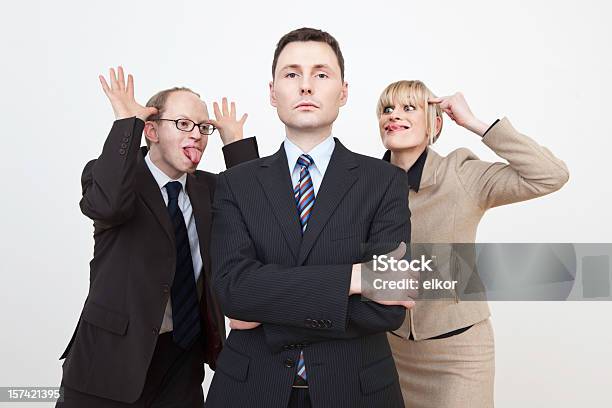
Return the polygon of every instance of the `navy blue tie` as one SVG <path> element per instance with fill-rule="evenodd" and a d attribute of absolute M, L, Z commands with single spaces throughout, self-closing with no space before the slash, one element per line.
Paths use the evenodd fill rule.
<path fill-rule="evenodd" d="M 178 204 L 178 197 L 182 187 L 181 183 L 176 180 L 165 185 L 168 195 L 168 210 L 172 224 L 174 228 L 176 247 L 176 269 L 171 291 L 173 330 L 173 341 L 185 350 L 191 346 L 201 331 L 199 305 L 189 241 L 183 214 Z"/>

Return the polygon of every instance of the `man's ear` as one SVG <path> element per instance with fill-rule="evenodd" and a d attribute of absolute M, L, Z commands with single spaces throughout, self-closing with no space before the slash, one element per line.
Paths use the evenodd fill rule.
<path fill-rule="evenodd" d="M 340 106 L 344 106 L 346 104 L 348 97 L 348 84 L 345 80 L 343 83 L 341 92 L 340 97 Z"/>
<path fill-rule="evenodd" d="M 270 97 L 270 104 L 274 107 L 276 108 L 277 106 L 277 102 L 274 89 L 274 81 L 270 81 L 269 85 Z"/>
<path fill-rule="evenodd" d="M 149 143 L 157 143 L 160 141 L 159 140 L 156 129 L 154 125 L 154 122 L 150 121 L 146 121 L 145 124 L 144 130 L 144 134 Z"/>

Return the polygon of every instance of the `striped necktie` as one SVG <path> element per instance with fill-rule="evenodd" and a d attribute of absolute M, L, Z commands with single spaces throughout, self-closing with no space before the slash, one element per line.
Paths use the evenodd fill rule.
<path fill-rule="evenodd" d="M 302 232 L 303 234 L 307 226 L 315 200 L 314 188 L 310 173 L 309 168 L 314 162 L 311 156 L 305 154 L 301 154 L 296 163 L 301 166 L 299 182 L 294 189 L 294 194 L 298 211 Z M 293 385 L 303 386 L 307 384 L 307 378 L 304 357 L 301 349 L 297 366 L 297 374 Z"/>
<path fill-rule="evenodd" d="M 302 232 L 304 234 L 308 222 L 315 199 L 314 188 L 310 174 L 309 167 L 314 163 L 313 158 L 306 154 L 302 154 L 297 160 L 297 164 L 301 166 L 299 182 L 294 189 L 294 194 L 298 210 Z"/>
<path fill-rule="evenodd" d="M 166 188 L 168 195 L 168 211 L 174 228 L 176 247 L 176 268 L 173 283 L 171 289 L 171 294 L 173 329 L 173 341 L 185 350 L 190 347 L 201 331 L 199 305 L 189 240 L 183 214 L 178 202 L 178 197 L 182 187 L 181 183 L 177 181 L 166 183 Z"/>

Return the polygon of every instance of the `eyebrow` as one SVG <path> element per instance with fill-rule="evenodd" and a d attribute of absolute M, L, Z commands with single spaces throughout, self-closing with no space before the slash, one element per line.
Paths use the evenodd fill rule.
<path fill-rule="evenodd" d="M 205 121 L 199 122 L 198 122 L 192 119 L 191 118 L 189 115 L 181 114 L 176 114 L 177 118 L 187 119 L 192 121 L 197 124 L 202 124 L 208 120 L 208 119 L 203 120 Z"/>
<path fill-rule="evenodd" d="M 280 70 L 282 71 L 288 69 L 300 69 L 302 68 L 301 65 L 297 64 L 291 64 L 283 66 Z M 326 69 L 331 70 L 331 67 L 327 64 L 316 64 L 312 67 L 315 69 L 319 69 L 323 68 Z"/>

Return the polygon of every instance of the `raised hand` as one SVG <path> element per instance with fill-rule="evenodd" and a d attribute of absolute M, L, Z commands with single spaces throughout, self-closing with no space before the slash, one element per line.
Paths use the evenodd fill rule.
<path fill-rule="evenodd" d="M 136 116 L 145 122 L 149 116 L 158 113 L 157 108 L 151 107 L 144 107 L 136 102 L 134 96 L 134 83 L 132 75 L 128 75 L 127 84 L 125 82 L 123 67 L 119 66 L 116 74 L 114 69 L 110 67 L 109 74 L 110 87 L 103 75 L 99 75 L 99 79 L 103 90 L 110 101 L 117 120 Z"/>
<path fill-rule="evenodd" d="M 439 104 L 440 108 L 455 122 L 459 125 L 476 133 L 482 137 L 488 128 L 488 125 L 476 118 L 474 114 L 471 111 L 462 93 L 458 92 L 453 95 L 429 99 L 429 103 L 434 104 Z"/>
<path fill-rule="evenodd" d="M 209 119 L 209 123 L 216 127 L 219 131 L 223 143 L 226 145 L 239 140 L 243 139 L 243 130 L 244 124 L 249 114 L 243 114 L 240 120 L 236 120 L 236 107 L 234 102 L 231 102 L 229 109 L 227 98 L 223 97 L 220 110 L 219 105 L 216 101 L 213 104 L 215 119 Z"/>

